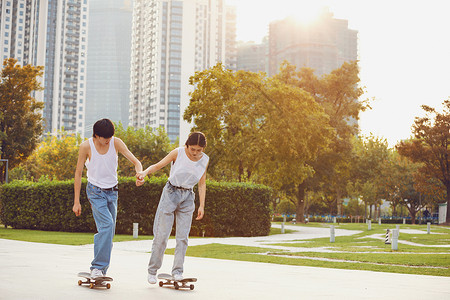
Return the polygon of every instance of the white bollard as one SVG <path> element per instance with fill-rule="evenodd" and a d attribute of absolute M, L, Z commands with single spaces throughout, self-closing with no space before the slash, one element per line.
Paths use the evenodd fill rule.
<path fill-rule="evenodd" d="M 371 221 L 369 218 L 368 223 L 368 229 L 370 232 L 371 228 Z"/>
<path fill-rule="evenodd" d="M 430 234 L 431 228 L 431 222 L 427 222 L 427 234 Z"/>
<path fill-rule="evenodd" d="M 337 218 L 335 217 L 333 217 L 333 223 L 337 223 Z"/>
<path fill-rule="evenodd" d="M 381 218 L 378 219 L 378 224 L 381 225 Z"/>
<path fill-rule="evenodd" d="M 284 228 L 286 220 L 286 215 L 283 216 L 283 221 L 281 227 L 281 233 L 284 234 L 285 232 L 285 228 Z"/>
<path fill-rule="evenodd" d="M 400 228 L 400 225 L 396 225 L 396 228 L 399 232 Z"/>
<path fill-rule="evenodd" d="M 406 218 L 403 218 L 403 224 L 406 224 Z"/>
<path fill-rule="evenodd" d="M 133 223 L 133 238 L 138 238 L 138 228 L 139 224 L 137 223 Z"/>
<path fill-rule="evenodd" d="M 335 227 L 336 226 L 332 225 L 330 227 L 330 243 L 334 243 L 335 241 Z"/>
<path fill-rule="evenodd" d="M 394 229 L 392 235 L 392 250 L 398 250 L 398 245 L 399 231 L 398 229 Z"/>

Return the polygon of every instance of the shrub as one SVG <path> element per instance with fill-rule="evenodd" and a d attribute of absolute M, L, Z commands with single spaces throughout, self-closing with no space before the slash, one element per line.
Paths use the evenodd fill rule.
<path fill-rule="evenodd" d="M 89 202 L 86 197 L 85 189 L 87 181 L 83 178 L 80 199 L 82 207 L 82 216 L 76 217 L 72 211 L 73 201 L 73 180 L 61 181 L 43 180 L 39 182 L 15 181 L 0 187 L 0 219 L 3 224 L 15 228 L 75 232 L 95 232 L 96 229 Z M 195 221 L 199 203 L 197 187 L 195 187 L 196 197 L 196 209 L 194 213 L 191 234 L 195 236 L 260 236 L 267 235 L 270 230 L 270 211 L 269 206 L 271 189 L 265 186 L 245 183 L 235 183 L 207 181 L 207 189 L 205 213 L 203 220 Z M 145 185 L 136 188 L 134 178 L 119 178 L 119 195 L 116 233 L 132 234 L 133 223 L 139 223 L 139 233 L 151 235 L 153 230 L 153 222 L 160 196 L 167 179 L 163 177 L 157 177 L 147 178 Z"/>

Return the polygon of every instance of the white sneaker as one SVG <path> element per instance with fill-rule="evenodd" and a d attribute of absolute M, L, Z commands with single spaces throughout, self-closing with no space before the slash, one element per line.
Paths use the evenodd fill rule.
<path fill-rule="evenodd" d="M 148 282 L 151 284 L 156 284 L 157 280 L 156 275 L 149 274 L 148 277 Z"/>
<path fill-rule="evenodd" d="M 173 275 L 173 277 L 175 281 L 179 281 L 183 280 L 183 276 L 180 274 L 177 274 Z"/>
<path fill-rule="evenodd" d="M 95 279 L 94 278 L 102 277 L 104 276 L 102 271 L 98 269 L 95 268 L 91 270 L 91 278 Z"/>

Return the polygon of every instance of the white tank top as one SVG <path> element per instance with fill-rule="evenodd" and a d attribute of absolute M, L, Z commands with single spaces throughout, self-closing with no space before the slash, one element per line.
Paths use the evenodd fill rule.
<path fill-rule="evenodd" d="M 89 140 L 89 143 L 91 151 L 91 160 L 87 159 L 85 164 L 87 168 L 87 174 L 88 182 L 98 187 L 103 188 L 110 188 L 116 186 L 118 182 L 117 177 L 118 157 L 115 149 L 114 142 L 114 137 L 112 137 L 109 143 L 109 147 L 108 152 L 102 155 L 98 153 L 95 147 L 92 136 Z"/>
<path fill-rule="evenodd" d="M 200 160 L 196 161 L 193 161 L 189 159 L 185 151 L 185 147 L 178 148 L 178 153 L 176 161 L 171 165 L 170 174 L 169 180 L 172 185 L 185 188 L 193 188 L 193 186 L 197 184 L 205 172 L 209 159 L 209 158 L 204 152 Z"/>

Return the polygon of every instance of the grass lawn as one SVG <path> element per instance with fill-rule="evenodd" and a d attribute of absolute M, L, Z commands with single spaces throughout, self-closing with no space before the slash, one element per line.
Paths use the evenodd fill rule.
<path fill-rule="evenodd" d="M 5 239 L 17 240 L 33 242 L 44 243 L 58 244 L 67 245 L 78 245 L 93 244 L 94 240 L 94 233 L 77 233 L 63 232 L 47 231 L 33 230 L 17 229 L 5 228 L 4 226 L 0 226 L 0 238 Z M 132 235 L 123 235 L 119 234 L 114 237 L 114 242 L 127 241 L 135 240 Z M 152 239 L 152 236 L 145 236 L 139 235 L 138 240 L 145 240 Z"/>

